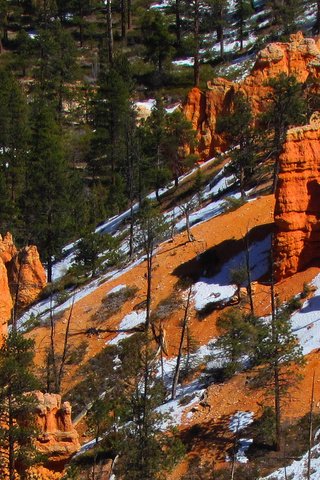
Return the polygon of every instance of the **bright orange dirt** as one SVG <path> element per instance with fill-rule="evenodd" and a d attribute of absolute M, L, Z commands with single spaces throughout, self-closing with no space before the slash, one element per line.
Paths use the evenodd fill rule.
<path fill-rule="evenodd" d="M 260 226 L 260 230 L 255 229 L 255 235 L 264 234 L 273 228 L 274 197 L 269 195 L 248 203 L 237 210 L 220 216 L 194 227 L 192 231 L 196 241 L 192 243 L 186 241 L 186 233 L 178 234 L 173 241 L 164 243 L 159 249 L 154 260 L 153 291 L 153 302 L 154 307 L 163 299 L 169 296 L 178 279 L 174 272 L 178 267 L 182 270 L 187 261 L 186 272 L 195 267 L 193 262 L 198 255 L 214 246 L 221 260 L 226 260 L 242 247 L 242 239 L 248 230 Z M 185 461 L 167 479 L 178 480 L 183 473 L 190 458 L 195 455 L 200 455 L 205 460 L 214 460 L 218 466 L 223 464 L 225 456 L 224 452 L 230 445 L 231 437 L 228 428 L 229 416 L 240 410 L 248 410 L 258 412 L 261 395 L 256 391 L 249 390 L 246 384 L 246 374 L 240 374 L 226 384 L 208 386 L 206 406 L 197 405 L 193 407 L 193 414 L 190 419 L 185 416 L 181 431 L 182 437 L 186 439 L 190 450 Z M 146 297 L 145 261 L 112 281 L 103 283 L 97 290 L 75 304 L 71 329 L 70 342 L 74 347 L 86 339 L 90 345 L 84 362 L 102 349 L 107 341 L 114 337 L 117 333 L 102 333 L 98 336 L 86 337 L 85 330 L 93 325 L 91 317 L 98 309 L 102 300 L 111 289 L 120 284 L 135 285 L 140 288 L 134 300 L 128 301 L 118 313 L 103 323 L 98 328 L 116 328 L 123 317 Z M 308 412 L 311 387 L 312 372 L 318 367 L 320 355 L 318 352 L 308 356 L 308 362 L 305 368 L 305 377 L 301 385 L 293 394 L 291 401 L 287 404 L 285 412 L 288 418 L 296 418 Z M 216 320 L 221 312 L 214 312 L 202 320 L 198 320 L 193 308 L 190 313 L 190 327 L 192 336 L 201 344 L 205 344 L 216 335 Z M 280 282 L 277 286 L 277 293 L 282 301 L 303 290 L 303 283 L 311 281 L 320 270 L 316 266 Z M 184 314 L 181 308 L 164 322 L 169 356 L 174 355 L 177 351 L 181 329 L 178 324 Z M 270 314 L 270 297 L 269 286 L 259 282 L 255 287 L 254 299 L 256 312 L 260 315 Z M 35 338 L 37 346 L 36 360 L 39 364 L 43 363 L 45 350 L 49 343 L 49 331 L 47 327 L 42 327 L 32 331 L 29 335 Z M 58 322 L 56 329 L 57 345 L 62 345 L 68 311 Z M 64 382 L 64 390 L 69 389 L 74 381 L 74 371 L 69 370 Z M 200 433 L 190 439 L 189 428 L 195 425 L 200 425 Z M 320 402 L 320 379 L 316 384 L 315 401 Z"/>

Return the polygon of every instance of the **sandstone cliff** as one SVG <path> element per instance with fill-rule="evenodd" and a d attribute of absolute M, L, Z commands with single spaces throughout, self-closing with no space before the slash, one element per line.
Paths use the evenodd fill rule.
<path fill-rule="evenodd" d="M 68 459 L 72 455 L 79 450 L 80 446 L 78 434 L 72 424 L 71 415 L 71 407 L 68 401 L 61 404 L 61 396 L 57 394 L 47 394 L 37 391 L 35 394 L 37 401 L 36 421 L 41 433 L 38 438 L 36 444 L 37 449 L 47 455 L 51 462 L 55 460 L 60 462 L 64 459 Z"/>
<path fill-rule="evenodd" d="M 313 260 L 320 257 L 320 205 L 319 201 L 320 195 L 320 123 L 314 114 L 309 125 L 289 130 L 280 160 L 280 172 L 276 195 L 275 218 L 276 229 L 274 251 L 274 258 L 276 265 L 276 276 L 278 280 L 293 274 L 307 266 Z"/>
<path fill-rule="evenodd" d="M 277 75 L 281 72 L 288 74 L 294 74 L 299 82 L 308 82 L 311 88 L 319 77 L 320 69 L 320 39 L 304 38 L 300 32 L 290 37 L 289 43 L 272 43 L 258 53 L 256 61 L 251 73 L 240 83 L 231 82 L 222 78 L 217 78 L 207 83 L 207 91 L 201 91 L 197 88 L 193 88 L 189 93 L 183 109 L 186 116 L 192 123 L 194 128 L 198 131 L 198 150 L 202 158 L 207 158 L 217 153 L 225 150 L 228 146 L 223 135 L 217 133 L 216 128 L 218 117 L 229 113 L 232 106 L 235 93 L 239 91 L 243 92 L 250 101 L 255 115 L 262 111 L 265 103 L 264 99 L 269 89 L 264 84 L 268 79 Z"/>

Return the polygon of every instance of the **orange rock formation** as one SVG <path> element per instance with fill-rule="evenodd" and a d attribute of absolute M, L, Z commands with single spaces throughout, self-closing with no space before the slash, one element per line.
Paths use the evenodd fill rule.
<path fill-rule="evenodd" d="M 230 112 L 235 93 L 239 91 L 243 92 L 252 104 L 254 114 L 260 113 L 263 109 L 268 88 L 264 84 L 270 78 L 276 76 L 281 72 L 288 74 L 294 74 L 299 82 L 307 82 L 313 84 L 315 80 L 319 79 L 320 67 L 320 39 L 304 38 L 301 32 L 291 36 L 289 43 L 272 43 L 258 53 L 256 61 L 251 73 L 241 82 L 235 83 L 222 78 L 217 78 L 207 83 L 208 90 L 204 91 L 194 88 L 190 91 L 183 109 L 186 116 L 192 123 L 193 127 L 198 131 L 198 150 L 202 158 L 207 158 L 217 153 L 225 150 L 228 146 L 223 135 L 216 133 L 217 118 Z"/>
<path fill-rule="evenodd" d="M 280 173 L 276 195 L 275 218 L 276 229 L 274 258 L 276 265 L 276 276 L 278 280 L 293 274 L 307 266 L 313 260 L 320 257 L 320 205 L 319 201 L 320 195 L 320 122 L 314 115 L 310 125 L 289 130 L 280 160 Z"/>
<path fill-rule="evenodd" d="M 17 302 L 17 308 L 20 310 L 25 308 L 35 301 L 43 287 L 46 285 L 46 276 L 45 271 L 41 263 L 36 246 L 27 246 L 18 251 L 13 241 L 11 233 L 7 233 L 4 237 L 0 236 L 0 335 L 6 332 L 6 324 L 10 317 L 13 303 Z"/>
<path fill-rule="evenodd" d="M 71 407 L 68 401 L 61 404 L 61 396 L 57 394 L 45 394 L 38 391 L 33 393 L 35 394 L 38 402 L 37 412 L 37 423 L 41 433 L 37 440 L 36 445 L 39 450 L 49 456 L 51 461 L 60 461 L 64 459 L 68 459 L 72 455 L 79 450 L 80 446 L 78 434 L 72 424 L 71 415 Z"/>

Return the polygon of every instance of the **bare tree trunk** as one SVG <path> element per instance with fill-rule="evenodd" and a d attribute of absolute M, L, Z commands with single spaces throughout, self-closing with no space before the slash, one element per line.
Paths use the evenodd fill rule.
<path fill-rule="evenodd" d="M 127 0 L 127 12 L 128 14 L 127 19 L 128 24 L 128 29 L 129 31 L 132 27 L 132 2 L 131 0 Z"/>
<path fill-rule="evenodd" d="M 113 56 L 114 52 L 113 37 L 112 16 L 112 0 L 107 0 L 107 32 L 108 52 L 109 62 L 112 66 L 113 62 Z"/>
<path fill-rule="evenodd" d="M 176 397 L 176 392 L 179 379 L 180 370 L 183 345 L 185 337 L 186 329 L 187 331 L 188 319 L 189 309 L 192 291 L 192 285 L 190 285 L 186 304 L 185 309 L 182 328 L 179 347 L 176 366 L 173 380 L 172 389 L 172 393 L 171 398 L 174 400 Z"/>
<path fill-rule="evenodd" d="M 176 32 L 177 44 L 178 48 L 181 44 L 181 15 L 180 8 L 181 0 L 176 0 L 175 5 L 176 26 Z"/>
<path fill-rule="evenodd" d="M 199 0 L 194 0 L 194 55 L 194 84 L 197 88 L 198 87 L 200 83 L 200 48 L 199 29 L 200 25 L 199 10 Z"/>
<path fill-rule="evenodd" d="M 307 480 L 310 480 L 311 470 L 311 452 L 313 440 L 313 420 L 314 400 L 315 379 L 315 371 L 313 374 L 312 389 L 310 405 L 309 420 L 309 437 L 308 454 L 307 475 Z"/>
<path fill-rule="evenodd" d="M 69 334 L 71 322 L 73 311 L 75 299 L 75 295 L 73 295 L 72 303 L 69 314 L 67 322 L 64 340 L 64 344 L 62 356 L 58 375 L 58 389 L 57 393 L 60 393 L 61 389 L 61 385 L 64 373 L 64 369 L 66 361 L 68 346 Z"/>
<path fill-rule="evenodd" d="M 146 309 L 146 329 L 148 332 L 150 325 L 151 308 L 152 286 L 152 269 L 153 257 L 153 253 L 152 251 L 147 253 L 147 288 Z"/>
<path fill-rule="evenodd" d="M 127 38 L 127 27 L 128 9 L 127 0 L 121 0 L 121 36 L 123 41 L 126 42 Z"/>
<path fill-rule="evenodd" d="M 274 403 L 276 419 L 276 436 L 275 447 L 276 451 L 280 451 L 281 445 L 281 403 L 280 398 L 281 394 L 280 387 L 280 374 L 279 363 L 276 357 L 273 364 L 273 376 L 274 386 L 273 390 L 274 398 Z M 273 247 L 273 240 L 272 238 L 271 259 L 271 306 L 272 310 L 271 321 L 271 327 L 272 341 L 273 345 L 277 345 L 279 340 L 278 339 L 276 331 L 277 309 L 275 298 L 274 284 L 273 261 L 273 255 L 272 251 Z"/>
<path fill-rule="evenodd" d="M 247 292 L 249 297 L 250 305 L 251 315 L 254 316 L 254 309 L 253 296 L 251 280 L 250 256 L 250 252 L 249 248 L 250 248 L 249 234 L 249 230 L 247 230 L 247 233 L 245 238 L 246 252 L 245 250 L 246 261 L 247 281 Z"/>

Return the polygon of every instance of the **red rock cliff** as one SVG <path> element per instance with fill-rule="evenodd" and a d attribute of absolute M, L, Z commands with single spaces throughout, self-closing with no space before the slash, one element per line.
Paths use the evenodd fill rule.
<path fill-rule="evenodd" d="M 217 120 L 219 116 L 229 113 L 236 91 L 242 91 L 251 102 L 254 114 L 259 114 L 263 109 L 264 101 L 268 88 L 264 84 L 268 79 L 277 75 L 281 72 L 295 75 L 300 83 L 312 79 L 319 79 L 320 73 L 320 39 L 304 38 L 300 32 L 291 36 L 289 43 L 272 43 L 258 53 L 255 64 L 251 72 L 242 82 L 234 83 L 222 78 L 217 78 L 207 83 L 207 91 L 201 91 L 197 88 L 193 88 L 189 93 L 183 109 L 186 116 L 192 123 L 194 128 L 198 131 L 198 137 L 199 143 L 198 150 L 203 158 L 208 158 L 218 152 L 224 151 L 228 146 L 223 135 L 217 134 L 216 129 Z"/>
<path fill-rule="evenodd" d="M 313 260 L 320 258 L 320 128 L 320 121 L 316 120 L 314 115 L 310 125 L 289 130 L 287 136 L 280 159 L 280 171 L 277 192 L 276 191 L 275 223 L 276 227 L 274 259 L 276 264 L 276 278 L 279 280 L 293 274 L 309 265 Z"/>

